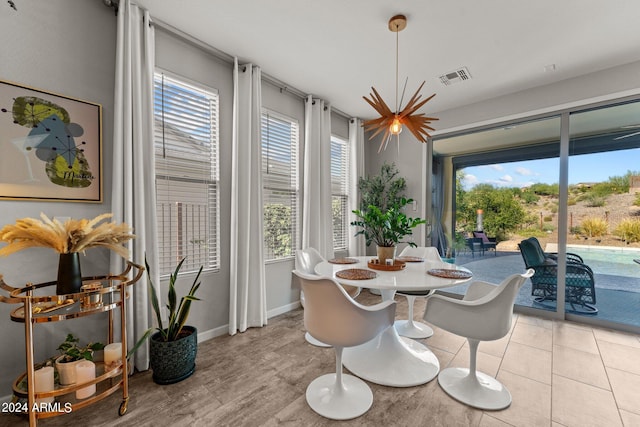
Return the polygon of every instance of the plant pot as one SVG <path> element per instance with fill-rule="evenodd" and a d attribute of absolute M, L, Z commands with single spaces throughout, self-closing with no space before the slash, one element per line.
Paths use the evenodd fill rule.
<path fill-rule="evenodd" d="M 70 385 L 76 383 L 76 365 L 86 359 L 82 359 L 70 362 L 61 362 L 64 356 L 59 356 L 55 361 L 55 366 L 58 373 L 60 385 Z"/>
<path fill-rule="evenodd" d="M 381 246 L 377 246 L 377 255 L 380 263 L 382 264 L 386 264 L 386 260 L 389 259 L 394 260 L 395 258 L 396 250 L 396 246 L 387 247 Z"/>
<path fill-rule="evenodd" d="M 160 340 L 161 334 L 157 332 L 151 336 L 150 343 L 150 366 L 153 372 L 153 381 L 158 384 L 172 384 L 183 380 L 192 375 L 195 369 L 195 361 L 197 353 L 197 328 L 190 326 L 183 326 L 182 335 L 178 340 L 166 342 Z"/>
<path fill-rule="evenodd" d="M 79 257 L 79 252 L 73 252 L 71 253 L 61 253 L 59 256 L 59 261 L 56 291 L 56 295 L 66 295 L 80 292 L 82 285 L 82 278 Z"/>

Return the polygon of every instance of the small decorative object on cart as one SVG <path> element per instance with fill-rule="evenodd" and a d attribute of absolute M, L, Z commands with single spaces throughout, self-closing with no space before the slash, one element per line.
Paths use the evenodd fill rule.
<path fill-rule="evenodd" d="M 76 379 L 78 383 L 85 383 L 94 380 L 96 376 L 95 365 L 92 361 L 86 360 L 82 360 L 75 366 L 76 372 Z M 96 392 L 96 384 L 92 384 L 88 386 L 83 388 L 76 391 L 76 399 L 84 399 L 94 395 Z"/>
<path fill-rule="evenodd" d="M 0 241 L 7 242 L 6 246 L 0 249 L 0 255 L 7 255 L 31 247 L 47 247 L 53 249 L 60 254 L 58 272 L 58 279 L 56 291 L 58 295 L 65 295 L 80 292 L 82 281 L 79 257 L 79 253 L 94 247 L 105 247 L 127 258 L 129 254 L 128 249 L 121 244 L 135 237 L 131 232 L 131 228 L 125 223 L 102 222 L 114 215 L 110 213 L 102 214 L 91 220 L 83 219 L 78 220 L 70 219 L 63 223 L 56 219 L 52 220 L 41 212 L 42 221 L 32 218 L 18 219 L 14 225 L 6 225 L 0 231 Z"/>
<path fill-rule="evenodd" d="M 104 349 L 104 362 L 106 371 L 110 371 L 116 368 L 122 364 L 122 342 L 108 344 Z"/>
<path fill-rule="evenodd" d="M 75 337 L 73 334 L 68 334 L 64 342 L 59 345 L 57 349 L 63 354 L 56 359 L 55 363 L 59 376 L 59 380 L 62 385 L 74 384 L 76 381 L 76 368 L 77 362 L 85 360 L 93 361 L 93 352 L 105 348 L 104 344 L 98 342 L 94 343 L 90 342 L 85 346 L 79 346 L 80 339 Z"/>
<path fill-rule="evenodd" d="M 99 282 L 93 282 L 82 285 L 81 291 L 86 294 L 82 296 L 81 303 L 81 307 L 85 309 L 97 308 L 102 306 L 102 294 L 99 292 L 102 288 L 102 284 Z"/>

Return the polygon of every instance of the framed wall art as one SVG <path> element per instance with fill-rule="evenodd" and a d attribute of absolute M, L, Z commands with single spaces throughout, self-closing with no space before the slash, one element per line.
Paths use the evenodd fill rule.
<path fill-rule="evenodd" d="M 102 202 L 102 109 L 101 105 L 31 88 L 18 84 L 0 80 L 0 199 L 83 202 Z"/>

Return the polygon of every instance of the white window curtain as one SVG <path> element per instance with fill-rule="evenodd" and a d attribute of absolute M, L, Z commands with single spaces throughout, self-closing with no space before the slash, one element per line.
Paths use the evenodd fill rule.
<path fill-rule="evenodd" d="M 265 268 L 263 258 L 263 222 L 261 160 L 261 69 L 250 64 L 240 65 L 235 57 L 233 74 L 234 84 L 232 146 L 231 218 L 230 267 L 230 303 L 229 334 L 234 335 L 237 331 L 244 332 L 249 327 L 261 327 L 267 324 Z"/>
<path fill-rule="evenodd" d="M 115 78 L 112 186 L 112 211 L 116 222 L 123 221 L 133 227 L 136 238 L 130 242 L 131 258 L 137 264 L 144 265 L 145 255 L 149 263 L 154 285 L 159 287 L 159 275 L 157 265 L 157 239 L 155 205 L 155 168 L 153 138 L 153 92 L 154 52 L 154 32 L 148 12 L 131 4 L 130 0 L 120 1 L 117 26 L 116 74 Z M 129 291 L 131 296 L 127 301 L 127 344 L 129 348 L 142 336 L 152 323 L 148 300 L 146 275 Z M 140 370 L 148 369 L 148 348 L 142 345 L 135 354 L 134 365 Z M 117 273 L 123 270 L 123 259 L 111 253 L 110 272 Z"/>
<path fill-rule="evenodd" d="M 357 118 L 352 118 L 349 123 L 349 147 L 350 173 L 349 192 L 350 196 L 349 223 L 358 219 L 351 211 L 360 209 L 360 192 L 358 186 L 359 179 L 364 176 L 364 130 L 362 124 L 362 120 Z M 348 247 L 350 256 L 362 256 L 366 255 L 366 243 L 363 235 L 355 236 L 355 228 L 350 228 L 349 233 L 349 240 Z"/>
<path fill-rule="evenodd" d="M 331 113 L 329 105 L 322 100 L 313 98 L 310 94 L 305 100 L 305 138 L 304 161 L 304 182 L 302 248 L 312 247 L 318 250 L 321 255 L 327 259 L 333 258 L 334 254 L 333 245 L 332 203 L 331 184 Z"/>

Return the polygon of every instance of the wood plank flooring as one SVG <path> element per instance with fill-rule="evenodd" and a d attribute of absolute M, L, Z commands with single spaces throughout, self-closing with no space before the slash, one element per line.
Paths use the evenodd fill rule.
<path fill-rule="evenodd" d="M 305 389 L 313 379 L 336 368 L 333 350 L 313 347 L 305 342 L 302 309 L 272 318 L 265 328 L 254 328 L 233 337 L 223 336 L 199 344 L 196 373 L 189 379 L 175 385 L 161 386 L 152 383 L 150 372 L 137 373 L 131 377 L 128 413 L 121 417 L 117 414 L 122 394 L 117 393 L 94 405 L 64 416 L 38 421 L 40 426 L 327 426 L 501 426 L 640 426 L 640 336 L 633 335 L 566 322 L 557 322 L 524 315 L 515 315 L 511 333 L 503 339 L 479 344 L 478 369 L 496 377 L 506 385 L 513 395 L 513 405 L 502 411 L 485 412 L 468 407 L 448 397 L 439 387 L 436 380 L 417 387 L 394 388 L 370 384 L 374 394 L 374 403 L 370 411 L 357 419 L 341 422 L 330 421 L 315 414 L 305 403 Z M 422 341 L 432 349 L 442 365 L 468 366 L 468 349 L 465 340 L 436 328 L 434 336 Z M 28 426 L 26 418 L 0 413 L 0 426 Z M 358 300 L 366 305 L 379 302 L 379 297 L 364 290 Z M 406 299 L 398 297 L 397 319 L 407 315 Z M 419 299 L 415 310 L 417 320 L 424 311 L 424 301 Z"/>

